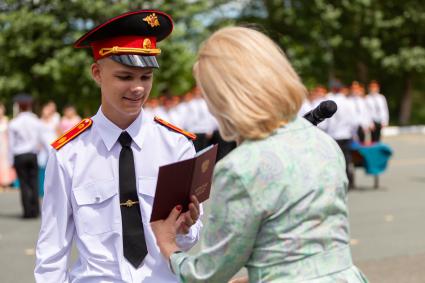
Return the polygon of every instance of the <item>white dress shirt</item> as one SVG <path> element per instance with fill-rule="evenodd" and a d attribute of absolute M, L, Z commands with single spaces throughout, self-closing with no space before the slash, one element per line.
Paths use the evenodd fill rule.
<path fill-rule="evenodd" d="M 155 191 L 159 166 L 195 156 L 194 146 L 186 137 L 144 117 L 143 110 L 139 116 L 126 130 L 133 139 L 132 148 L 134 156 L 137 186 L 148 254 L 139 268 L 135 269 L 123 256 L 122 230 L 119 194 L 118 166 L 121 146 L 117 140 L 122 130 L 105 117 L 100 109 L 93 119 L 93 125 L 58 151 L 52 150 L 48 161 L 45 180 L 45 194 L 42 211 L 42 223 L 37 245 L 35 275 L 36 281 L 45 283 L 72 282 L 96 283 L 101 282 L 128 282 L 159 283 L 178 282 L 176 276 L 170 271 L 168 263 L 160 253 L 149 223 Z M 188 250 L 197 242 L 202 225 L 200 220 L 191 227 L 188 235 L 178 235 L 177 242 L 182 250 Z M 79 252 L 77 262 L 68 270 L 69 256 L 73 240 Z"/>
<path fill-rule="evenodd" d="M 214 116 L 210 112 L 207 105 L 206 101 L 202 98 L 197 98 L 192 100 L 193 105 L 191 106 L 195 109 L 195 113 L 193 113 L 193 117 L 191 121 L 190 126 L 188 130 L 195 133 L 209 134 L 218 129 L 218 123 Z"/>
<path fill-rule="evenodd" d="M 365 98 L 365 97 L 356 96 L 352 96 L 348 99 L 353 103 L 356 114 L 358 125 L 359 126 L 360 126 L 364 129 L 368 129 L 372 124 L 373 123 L 367 102 Z"/>
<path fill-rule="evenodd" d="M 337 111 L 332 117 L 327 119 L 321 123 L 321 128 L 332 137 L 337 140 L 351 139 L 356 131 L 359 123 L 358 120 L 353 103 L 345 95 L 338 93 L 336 94 L 328 95 L 327 99 L 333 100 L 337 105 Z"/>
<path fill-rule="evenodd" d="M 8 132 L 9 140 L 9 148 L 10 146 L 9 157 L 10 161 L 13 162 L 13 156 L 28 153 L 33 153 L 35 154 L 41 149 L 42 143 L 41 133 L 43 132 L 43 126 L 40 120 L 34 113 L 30 112 L 20 112 L 15 118 L 10 121 L 9 126 Z"/>
<path fill-rule="evenodd" d="M 381 94 L 377 93 L 371 93 L 366 96 L 366 100 L 368 104 L 373 121 L 380 123 L 384 126 L 387 126 L 389 122 L 389 114 L 387 102 L 385 96 Z"/>

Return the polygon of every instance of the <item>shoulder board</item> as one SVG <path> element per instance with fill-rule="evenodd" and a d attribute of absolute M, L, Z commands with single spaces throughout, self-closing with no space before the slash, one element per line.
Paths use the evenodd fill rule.
<path fill-rule="evenodd" d="M 90 118 L 85 118 L 64 134 L 52 143 L 51 142 L 51 146 L 57 150 L 58 150 L 70 141 L 76 137 L 87 129 L 90 128 L 93 122 Z"/>
<path fill-rule="evenodd" d="M 197 136 L 194 134 L 186 131 L 166 121 L 162 119 L 157 116 L 155 116 L 154 119 L 154 121 L 174 131 L 182 134 L 192 140 L 196 140 Z"/>

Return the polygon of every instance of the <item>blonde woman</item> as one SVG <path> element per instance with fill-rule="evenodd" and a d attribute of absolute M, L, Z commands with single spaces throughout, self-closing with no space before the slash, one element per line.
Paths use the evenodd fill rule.
<path fill-rule="evenodd" d="M 211 211 L 203 235 L 202 252 L 192 256 L 180 251 L 175 242 L 175 223 L 180 211 L 174 209 L 166 220 L 152 223 L 157 242 L 163 255 L 170 260 L 171 268 L 182 282 L 226 282 L 245 265 L 249 277 L 236 282 L 308 282 L 312 283 L 357 282 L 368 282 L 353 264 L 349 244 L 349 230 L 346 197 L 348 181 L 345 172 L 345 162 L 341 150 L 331 138 L 305 120 L 296 116 L 306 93 L 304 86 L 279 47 L 270 39 L 258 31 L 241 27 L 228 27 L 215 32 L 202 46 L 194 71 L 198 84 L 201 88 L 212 114 L 217 118 L 222 136 L 227 140 L 235 140 L 240 145 L 217 164 L 214 175 Z"/>

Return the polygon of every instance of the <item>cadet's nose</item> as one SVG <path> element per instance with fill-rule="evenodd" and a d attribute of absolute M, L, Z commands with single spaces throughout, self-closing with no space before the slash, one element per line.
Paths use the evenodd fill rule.
<path fill-rule="evenodd" d="M 144 89 L 144 87 L 143 86 L 139 84 L 136 84 L 132 86 L 131 90 L 132 94 L 139 95 L 141 95 L 143 93 Z"/>

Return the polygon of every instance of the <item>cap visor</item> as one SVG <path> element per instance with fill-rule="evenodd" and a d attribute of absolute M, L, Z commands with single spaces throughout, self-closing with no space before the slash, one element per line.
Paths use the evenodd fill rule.
<path fill-rule="evenodd" d="M 113 55 L 108 58 L 110 58 L 115 61 L 124 65 L 135 67 L 148 68 L 159 68 L 159 66 L 155 56 L 145 56 L 130 54 L 128 55 Z"/>

